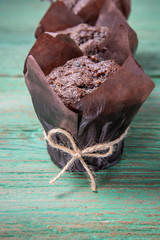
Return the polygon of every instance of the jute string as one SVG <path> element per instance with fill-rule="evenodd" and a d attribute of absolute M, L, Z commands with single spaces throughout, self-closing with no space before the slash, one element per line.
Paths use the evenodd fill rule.
<path fill-rule="evenodd" d="M 85 162 L 83 158 L 83 157 L 87 157 L 104 158 L 109 156 L 112 155 L 112 154 L 114 150 L 114 146 L 124 139 L 128 131 L 128 127 L 126 130 L 121 136 L 113 141 L 96 144 L 94 145 L 81 150 L 77 146 L 74 140 L 74 139 L 69 132 L 60 128 L 55 128 L 57 129 L 53 129 L 48 132 L 48 136 L 44 131 L 44 135 L 50 146 L 54 148 L 58 149 L 71 155 L 71 158 L 66 165 L 60 172 L 57 176 L 51 179 L 50 184 L 54 184 L 57 179 L 64 173 L 65 173 L 70 166 L 74 163 L 76 159 L 79 159 L 89 176 L 91 181 L 91 185 L 92 191 L 96 191 L 96 185 L 94 177 L 91 171 Z M 54 142 L 52 136 L 55 134 L 62 134 L 66 136 L 70 142 L 72 146 L 72 149 L 66 147 L 61 145 Z M 99 151 L 104 151 L 105 150 L 108 152 L 104 153 L 95 153 Z"/>

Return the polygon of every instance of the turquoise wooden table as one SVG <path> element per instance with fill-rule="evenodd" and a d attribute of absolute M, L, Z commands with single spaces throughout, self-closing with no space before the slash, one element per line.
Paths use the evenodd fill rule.
<path fill-rule="evenodd" d="M 160 239 L 160 140 L 160 16 L 160 0 L 133 0 L 132 11 L 129 21 L 133 28 L 137 31 L 139 39 L 139 45 L 136 57 L 143 67 L 145 71 L 155 82 L 156 87 L 134 120 L 126 140 L 126 145 L 121 162 L 104 172 L 100 172 L 96 174 L 98 194 L 91 192 L 88 180 L 84 174 L 67 173 L 56 182 L 55 186 L 49 185 L 50 178 L 60 171 L 51 161 L 46 151 L 45 142 L 43 138 L 42 129 L 33 110 L 29 94 L 25 85 L 22 71 L 24 59 L 35 40 L 33 34 L 40 19 L 48 7 L 48 3 L 37 0 L 0 0 L 0 111 L 0 197 L 0 232 L 1 239 L 10 239 L 14 240 L 21 239 L 57 239 L 73 239 L 77 240 L 94 239 L 150 239 L 155 240 Z"/>

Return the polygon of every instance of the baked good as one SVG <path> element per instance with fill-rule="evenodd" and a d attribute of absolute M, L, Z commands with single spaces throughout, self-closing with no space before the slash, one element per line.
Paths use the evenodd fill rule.
<path fill-rule="evenodd" d="M 90 57 L 84 56 L 70 60 L 64 65 L 53 69 L 50 74 L 46 76 L 47 80 L 57 94 L 66 106 L 73 109 L 75 104 L 79 102 L 81 98 L 90 93 L 96 89 L 114 73 L 121 67 L 113 60 L 99 61 L 96 55 Z"/>
<path fill-rule="evenodd" d="M 154 87 L 154 83 L 146 75 L 139 64 L 136 62 L 130 52 L 126 60 L 126 55 L 122 59 L 120 51 L 121 47 L 117 48 L 117 42 L 119 43 L 119 36 L 114 42 L 112 38 L 108 44 L 108 60 L 115 59 L 120 67 L 114 72 L 94 90 L 82 97 L 76 99 L 71 107 L 64 104 L 62 100 L 47 81 L 46 76 L 55 68 L 62 67 L 68 62 L 74 63 L 77 59 L 82 58 L 81 51 L 75 43 L 66 35 L 57 35 L 55 38 L 52 34 L 46 33 L 39 38 L 32 48 L 26 60 L 24 72 L 27 86 L 32 98 L 32 101 L 37 115 L 47 135 L 52 128 L 62 128 L 69 132 L 74 138 L 79 149 L 83 149 L 94 144 L 112 141 L 120 137 L 128 127 L 139 109 L 149 95 Z M 88 157 L 84 157 L 85 163 L 95 171 L 105 169 L 115 164 L 120 160 L 124 144 L 124 139 L 114 146 L 114 152 L 109 156 L 96 158 L 92 156 Z M 48 152 L 53 162 L 62 169 L 71 158 L 70 154 L 64 152 L 53 148 L 47 143 Z M 70 148 L 71 144 L 65 136 L 59 134 L 53 136 L 54 142 Z M 78 158 L 68 170 L 83 172 L 85 170 Z M 120 32 L 124 32 L 124 27 L 120 27 Z M 88 57 L 84 55 L 84 60 Z M 85 67 L 82 71 L 87 71 Z M 127 40 L 123 39 L 124 44 Z"/>
<path fill-rule="evenodd" d="M 84 55 L 94 55 L 102 51 L 105 51 L 106 49 L 106 45 L 107 39 L 109 35 L 110 30 L 109 28 L 104 26 L 100 27 L 92 26 L 83 23 L 76 26 L 62 31 L 58 31 L 54 34 L 55 36 L 58 34 L 66 34 L 72 39 L 73 39 L 80 48 L 82 51 Z"/>

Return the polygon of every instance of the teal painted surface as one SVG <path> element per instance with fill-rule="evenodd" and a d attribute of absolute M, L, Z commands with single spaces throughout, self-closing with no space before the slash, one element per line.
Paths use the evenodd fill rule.
<path fill-rule="evenodd" d="M 156 84 L 156 88 L 143 106 L 133 122 L 126 140 L 126 145 L 121 162 L 107 171 L 96 174 L 98 189 L 98 195 L 91 192 L 88 180 L 84 174 L 67 173 L 53 186 L 49 185 L 50 178 L 60 171 L 52 164 L 47 153 L 41 127 L 34 112 L 28 92 L 25 86 L 22 71 L 24 59 L 35 40 L 33 35 L 35 28 L 48 6 L 49 3 L 30 0 L 25 1 L 21 0 L 0 0 L 0 52 L 1 56 L 0 69 L 0 225 L 0 239 L 24 239 L 73 239 L 77 240 L 84 239 L 152 239 L 160 239 L 160 137 L 160 69 L 159 65 L 160 51 L 160 18 L 159 14 L 160 0 L 133 0 L 132 14 L 129 21 L 138 33 L 140 42 L 137 53 L 137 58 Z"/>

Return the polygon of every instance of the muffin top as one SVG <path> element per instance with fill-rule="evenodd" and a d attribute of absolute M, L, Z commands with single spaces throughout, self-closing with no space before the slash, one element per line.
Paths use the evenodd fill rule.
<path fill-rule="evenodd" d="M 72 108 L 73 105 L 78 102 L 81 98 L 90 93 L 100 86 L 108 77 L 119 69 L 119 65 L 114 60 L 98 61 L 97 55 L 92 56 L 84 56 L 77 58 L 75 58 L 69 61 L 64 65 L 56 68 L 51 71 L 49 75 L 46 76 L 47 80 L 52 87 L 63 102 L 67 107 Z"/>
<path fill-rule="evenodd" d="M 109 28 L 107 27 L 100 27 L 90 26 L 87 24 L 83 24 L 83 23 L 74 27 L 61 31 L 57 32 L 57 33 L 61 33 L 69 35 L 76 43 L 80 48 L 84 54 L 85 55 L 94 55 L 99 53 L 100 52 L 105 51 L 106 47 L 106 40 L 108 36 L 109 32 Z"/>

